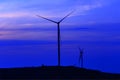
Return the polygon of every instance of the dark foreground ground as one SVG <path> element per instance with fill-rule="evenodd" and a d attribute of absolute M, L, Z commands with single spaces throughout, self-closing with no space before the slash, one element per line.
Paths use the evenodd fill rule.
<path fill-rule="evenodd" d="M 63 67 L 51 66 L 46 66 L 42 67 L 38 67 L 24 68 L 18 68 L 4 69 L 0 69 L 0 79 L 120 79 L 120 74 L 114 74 L 101 72 L 96 70 L 92 70 L 81 68 L 69 66 L 67 67 L 65 67 L 61 66 Z"/>

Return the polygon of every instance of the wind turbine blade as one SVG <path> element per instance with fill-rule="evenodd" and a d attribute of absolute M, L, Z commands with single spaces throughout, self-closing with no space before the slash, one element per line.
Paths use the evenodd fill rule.
<path fill-rule="evenodd" d="M 61 22 L 66 18 L 71 15 L 74 11 L 71 12 L 64 17 L 64 18 L 59 21 L 60 22 Z"/>
<path fill-rule="evenodd" d="M 58 23 L 57 22 L 47 18 L 37 15 L 35 15 L 46 20 L 50 21 L 54 23 Z"/>

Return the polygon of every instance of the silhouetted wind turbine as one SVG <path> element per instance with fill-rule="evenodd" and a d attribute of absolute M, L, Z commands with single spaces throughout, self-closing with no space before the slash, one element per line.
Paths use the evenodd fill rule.
<path fill-rule="evenodd" d="M 58 66 L 62 65 L 60 63 L 60 23 L 66 18 L 71 15 L 74 11 L 73 11 L 67 15 L 59 21 L 58 22 L 44 17 L 37 15 L 35 16 L 37 16 L 44 19 L 52 22 L 57 24 L 58 30 Z"/>
<path fill-rule="evenodd" d="M 79 56 L 79 64 L 81 64 L 81 68 L 83 68 L 83 49 L 79 48 L 80 55 Z"/>

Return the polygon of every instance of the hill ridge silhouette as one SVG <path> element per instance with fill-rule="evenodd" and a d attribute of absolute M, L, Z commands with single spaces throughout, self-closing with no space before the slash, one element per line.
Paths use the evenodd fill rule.
<path fill-rule="evenodd" d="M 0 79 L 120 79 L 120 74 L 116 74 L 110 73 L 102 72 L 98 70 L 94 70 L 82 68 L 71 66 L 59 66 L 61 67 L 57 66 L 43 66 L 39 67 L 31 67 L 15 68 L 1 68 L 0 71 Z"/>

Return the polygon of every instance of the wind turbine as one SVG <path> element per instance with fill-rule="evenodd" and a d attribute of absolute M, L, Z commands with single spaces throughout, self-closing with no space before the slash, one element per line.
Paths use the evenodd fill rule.
<path fill-rule="evenodd" d="M 58 22 L 47 18 L 43 17 L 39 15 L 35 15 L 37 16 L 44 19 L 57 24 L 57 29 L 58 33 L 57 31 L 58 38 L 57 36 L 58 40 L 58 66 L 60 66 L 61 65 L 60 60 L 61 62 L 60 57 L 60 23 L 69 16 L 75 11 L 73 11 L 71 12 L 64 17 L 59 21 Z"/>
<path fill-rule="evenodd" d="M 83 52 L 84 54 L 83 49 L 79 48 L 80 55 L 79 56 L 79 65 L 81 62 L 81 68 L 83 68 Z"/>

